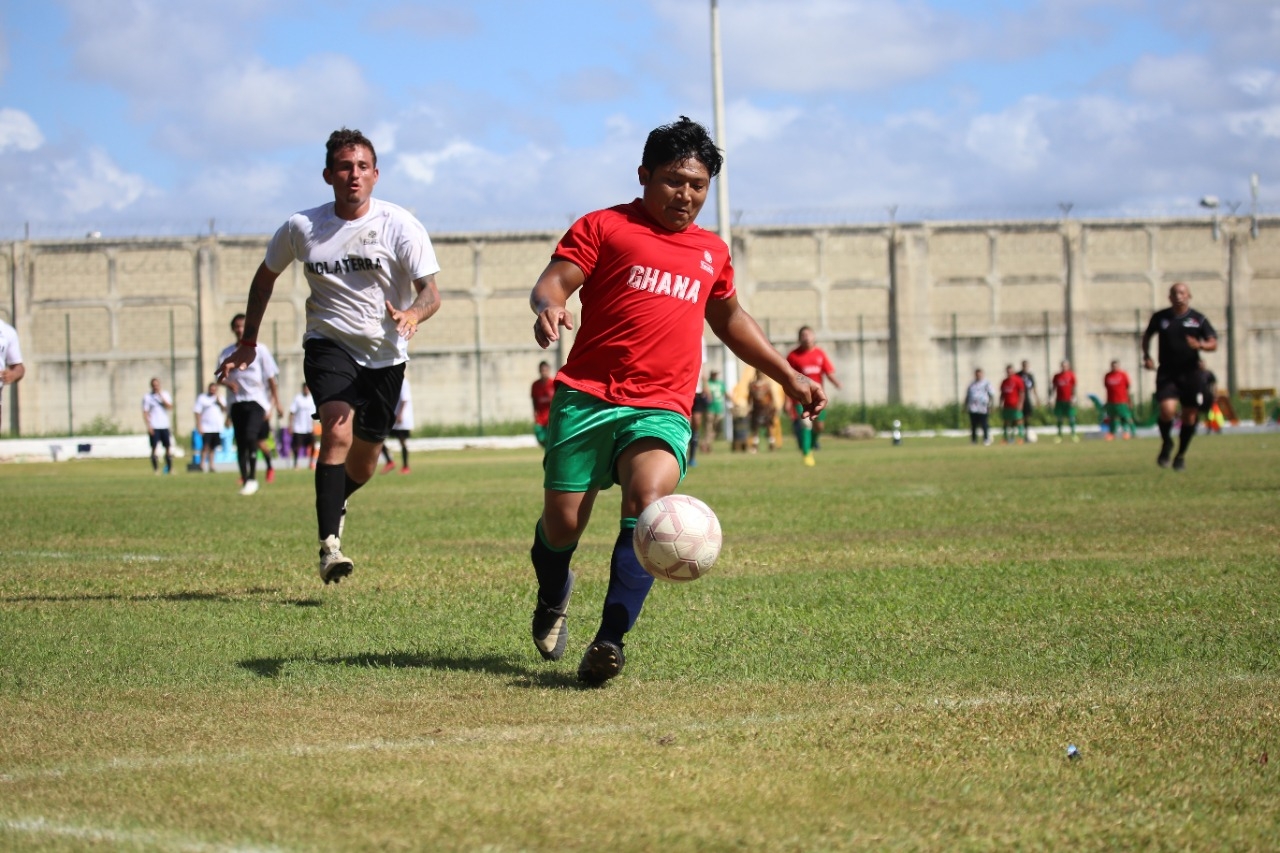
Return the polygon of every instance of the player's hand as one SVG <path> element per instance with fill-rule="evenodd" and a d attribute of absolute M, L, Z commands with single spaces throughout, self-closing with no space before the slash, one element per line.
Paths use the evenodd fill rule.
<path fill-rule="evenodd" d="M 793 400 L 800 409 L 802 418 L 812 420 L 825 409 L 828 401 L 823 388 L 819 385 L 801 374 L 796 374 L 790 384 L 794 387 L 786 389 L 788 398 Z"/>
<path fill-rule="evenodd" d="M 558 340 L 560 335 L 559 329 L 562 325 L 566 329 L 572 330 L 574 327 L 572 314 L 563 306 L 551 306 L 538 313 L 533 328 L 535 339 L 541 348 L 545 349 Z"/>
<path fill-rule="evenodd" d="M 416 332 L 419 322 L 417 311 L 411 308 L 403 311 L 397 309 L 389 302 L 385 302 L 388 315 L 396 324 L 397 333 L 403 338 L 407 340 L 411 339 Z"/>
<path fill-rule="evenodd" d="M 1143 365 L 1145 369 L 1151 370 L 1155 370 L 1155 364 L 1153 360 L 1150 356 L 1145 356 L 1143 360 Z"/>
<path fill-rule="evenodd" d="M 1193 350 L 1198 351 L 1202 349 L 1200 339 L 1194 336 L 1188 335 L 1186 338 L 1188 347 Z"/>
<path fill-rule="evenodd" d="M 233 370 L 244 370 L 256 360 L 257 352 L 256 347 L 241 345 L 220 365 L 216 374 L 218 379 L 225 382 L 228 374 Z M 228 386 L 234 389 L 234 383 L 227 382 Z"/>

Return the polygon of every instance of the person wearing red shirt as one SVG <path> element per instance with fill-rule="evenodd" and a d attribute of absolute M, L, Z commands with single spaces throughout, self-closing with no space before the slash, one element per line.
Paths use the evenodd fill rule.
<path fill-rule="evenodd" d="M 635 555 L 631 540 L 637 517 L 651 502 L 673 493 L 684 476 L 691 429 L 689 420 L 700 371 L 704 323 L 739 358 L 772 378 L 813 417 L 827 404 L 821 387 L 790 368 L 737 299 L 728 246 L 716 235 L 694 224 L 724 159 L 704 127 L 684 116 L 649 133 L 637 173 L 643 195 L 630 203 L 589 213 L 570 226 L 531 292 L 535 340 L 544 349 L 560 339 L 561 328 L 578 332 L 557 377 L 544 460 L 544 501 L 530 553 L 539 588 L 530 631 L 539 654 L 546 660 L 560 660 L 567 641 L 567 610 L 575 577 L 569 563 L 600 491 L 618 483 L 621 493 L 621 528 L 614 545 L 600 626 L 577 668 L 580 682 L 600 686 L 624 668 L 623 637 L 634 625 L 653 582 Z M 581 299 L 580 324 L 566 306 L 575 292 Z"/>
<path fill-rule="evenodd" d="M 1127 373 L 1121 369 L 1119 361 L 1113 360 L 1110 364 L 1110 371 L 1103 377 L 1106 390 L 1106 414 L 1109 425 L 1109 430 L 1105 439 L 1111 441 L 1124 428 L 1123 438 L 1127 440 L 1135 434 L 1135 425 L 1130 404 L 1130 379 Z"/>
<path fill-rule="evenodd" d="M 1054 411 L 1057 428 L 1055 443 L 1062 443 L 1063 420 L 1069 421 L 1071 441 L 1076 442 L 1080 441 L 1076 429 L 1076 377 L 1068 361 L 1064 360 L 1061 364 L 1060 371 L 1052 377 L 1051 383 L 1054 400 Z"/>
<path fill-rule="evenodd" d="M 550 409 L 555 387 L 555 382 L 548 362 L 542 360 L 539 364 L 539 378 L 532 383 L 531 390 L 531 397 L 534 415 L 534 430 L 539 446 L 546 447 L 546 433 L 550 415 Z"/>
<path fill-rule="evenodd" d="M 1016 443 L 1022 443 L 1024 439 L 1023 405 L 1026 394 L 1026 387 L 1021 377 L 1011 364 L 1006 366 L 1006 377 L 1001 384 L 1000 391 L 1002 406 L 1003 440 L 1005 444 L 1011 443 L 1010 433 L 1012 429 Z"/>
<path fill-rule="evenodd" d="M 798 334 L 798 346 L 787 355 L 787 362 L 795 370 L 801 373 L 820 386 L 824 385 L 824 379 L 829 379 L 835 388 L 841 388 L 833 365 L 825 352 L 815 344 L 815 334 L 808 325 L 800 327 Z M 825 412 L 820 413 L 816 419 L 801 418 L 802 410 L 792 405 L 787 406 L 793 418 L 793 431 L 797 438 L 806 466 L 816 465 L 812 450 L 818 448 Z"/>

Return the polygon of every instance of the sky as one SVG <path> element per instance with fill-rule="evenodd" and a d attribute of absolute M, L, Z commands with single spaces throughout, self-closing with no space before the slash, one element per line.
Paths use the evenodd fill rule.
<path fill-rule="evenodd" d="M 376 195 L 409 208 L 434 232 L 560 230 L 585 212 L 637 196 L 636 169 L 647 132 L 684 114 L 709 126 L 725 152 L 730 222 L 751 225 L 1119 217 L 1206 215 L 1205 195 L 1247 213 L 1256 202 L 1259 213 L 1280 213 L 1280 0 L 719 0 L 725 122 L 717 128 L 712 104 L 711 0 L 380 0 L 358 4 L 333 0 L 0 0 L 0 191 L 0 238 L 271 233 L 290 213 L 333 199 L 322 179 L 325 138 L 337 126 L 359 128 L 378 146 L 380 177 Z M 718 227 L 714 192 L 699 224 Z"/>

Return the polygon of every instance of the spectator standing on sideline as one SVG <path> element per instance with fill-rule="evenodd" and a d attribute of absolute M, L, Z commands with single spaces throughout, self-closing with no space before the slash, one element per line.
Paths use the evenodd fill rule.
<path fill-rule="evenodd" d="M 1063 439 L 1062 431 L 1064 419 L 1069 422 L 1071 441 L 1076 442 L 1080 441 L 1076 429 L 1077 424 L 1076 405 L 1076 378 L 1069 361 L 1063 360 L 1059 372 L 1051 378 L 1051 391 L 1054 401 L 1054 411 L 1057 429 L 1056 443 L 1061 443 Z"/>
<path fill-rule="evenodd" d="M 813 417 L 826 405 L 822 388 L 791 369 L 737 300 L 728 248 L 718 236 L 694 224 L 723 159 L 704 127 L 684 117 L 649 133 L 637 173 L 643 197 L 583 216 L 562 237 L 531 293 L 535 340 L 544 349 L 558 340 L 563 329 L 575 328 L 566 302 L 577 291 L 582 301 L 581 327 L 557 379 L 544 464 L 544 501 L 530 554 L 539 586 L 530 632 L 541 657 L 558 661 L 567 641 L 566 615 L 575 576 L 569 566 L 599 493 L 616 482 L 621 490 L 620 521 L 599 628 L 578 666 L 579 681 L 599 686 L 623 671 L 624 637 L 634 625 L 654 580 L 640 565 L 631 542 L 636 519 L 651 502 L 674 492 L 684 475 L 693 395 L 702 369 L 703 330 L 705 325 L 741 359 L 777 380 Z"/>
<path fill-rule="evenodd" d="M 172 463 L 172 443 L 170 411 L 173 407 L 172 399 L 168 392 L 163 391 L 159 377 L 153 377 L 150 381 L 150 391 L 142 400 L 142 412 L 148 431 L 150 447 L 150 461 L 154 472 L 160 474 L 157 452 L 158 447 L 164 446 L 164 474 L 170 474 Z"/>
<path fill-rule="evenodd" d="M 538 364 L 539 376 L 532 384 L 530 392 L 534 417 L 534 432 L 538 445 L 545 448 L 551 404 L 555 389 L 555 383 L 550 366 L 547 361 L 543 361 Z"/>
<path fill-rule="evenodd" d="M 246 344 L 246 314 L 235 314 L 230 325 L 237 342 L 225 347 L 219 357 L 219 381 L 229 389 L 229 411 L 235 438 L 241 486 L 240 495 L 254 495 L 260 487 L 256 479 L 257 455 L 260 449 L 267 467 L 266 480 L 273 483 L 274 473 L 269 446 L 266 440 L 270 434 L 270 416 L 273 409 L 282 417 L 284 413 L 279 400 L 277 381 L 279 370 L 270 350 L 264 345 Z M 231 362 L 232 357 L 246 348 L 255 353 L 253 359 Z"/>
<path fill-rule="evenodd" d="M 1022 381 L 1024 386 L 1022 409 L 1022 418 L 1024 431 L 1030 428 L 1032 416 L 1036 407 L 1040 407 L 1041 403 L 1035 378 L 1029 369 L 1029 363 L 1026 359 L 1021 364 L 1021 369 L 1018 374 Z"/>
<path fill-rule="evenodd" d="M 206 391 L 198 396 L 193 407 L 196 431 L 201 437 L 201 470 L 210 473 L 214 472 L 214 458 L 217 450 L 221 445 L 221 433 L 227 420 L 226 406 L 218 394 L 218 383 L 210 382 Z"/>
<path fill-rule="evenodd" d="M 299 457 L 305 454 L 310 468 L 315 468 L 312 459 L 312 451 L 314 444 L 313 426 L 316 409 L 314 400 L 306 383 L 303 382 L 299 393 L 294 397 L 290 407 L 290 428 L 291 436 L 290 447 L 293 458 L 293 468 L 298 469 Z"/>
<path fill-rule="evenodd" d="M 976 368 L 974 378 L 968 387 L 966 394 L 966 406 L 969 416 L 971 431 L 971 443 L 978 444 L 978 431 L 981 430 L 983 444 L 987 446 L 991 445 L 989 418 L 990 406 L 997 396 L 995 390 L 981 368 Z"/>
<path fill-rule="evenodd" d="M 0 415 L 3 411 L 3 392 L 5 387 L 14 385 L 25 376 L 25 368 L 20 348 L 20 343 L 16 330 L 5 321 L 0 320 Z"/>
<path fill-rule="evenodd" d="M 1106 440 L 1110 441 L 1124 429 L 1123 437 L 1126 441 L 1136 434 L 1136 430 L 1130 400 L 1130 377 L 1121 368 L 1118 360 L 1111 360 L 1109 372 L 1104 376 L 1104 382 L 1106 397 L 1105 412 L 1109 427 Z"/>
<path fill-rule="evenodd" d="M 1006 376 L 1000 387 L 1002 410 L 1003 443 L 1011 444 L 1010 431 L 1012 428 L 1016 443 L 1021 444 L 1024 439 L 1024 403 L 1026 396 L 1026 390 L 1021 376 L 1011 364 L 1006 366 Z"/>
<path fill-rule="evenodd" d="M 1171 287 L 1169 293 L 1170 307 L 1154 313 L 1142 338 L 1144 368 L 1156 371 L 1156 397 L 1159 407 L 1158 422 L 1162 444 L 1156 463 L 1161 467 L 1168 467 L 1173 450 L 1172 427 L 1175 416 L 1180 410 L 1182 420 L 1176 456 L 1172 460 L 1173 470 L 1178 471 L 1185 469 L 1185 455 L 1195 433 L 1198 414 L 1203 396 L 1203 385 L 1199 367 L 1200 353 L 1216 351 L 1217 345 L 1216 333 L 1207 317 L 1190 307 L 1191 291 L 1185 283 L 1178 282 Z M 1150 340 L 1158 337 L 1158 369 L 1150 354 Z"/>
<path fill-rule="evenodd" d="M 353 563 L 341 550 L 347 499 L 374 475 L 383 443 L 392 428 L 408 355 L 408 340 L 441 306 L 435 275 L 440 270 L 426 228 L 406 209 L 371 197 L 379 176 L 375 146 L 358 131 L 341 127 L 327 139 L 324 181 L 332 188 L 333 201 L 292 215 L 273 236 L 250 287 L 244 336 L 235 352 L 221 360 L 224 373 L 253 365 L 258 354 L 257 335 L 277 277 L 295 260 L 300 263 L 309 286 L 304 339 L 304 377 L 316 400 L 321 428 L 320 456 L 315 469 L 316 512 L 319 541 L 319 575 L 327 585 L 351 574 Z"/>
<path fill-rule="evenodd" d="M 704 452 L 711 452 L 716 437 L 723 429 L 725 410 L 726 388 L 718 370 L 711 370 L 704 385 L 704 393 L 707 399 L 706 426 L 702 440 L 702 448 Z"/>
<path fill-rule="evenodd" d="M 398 401 L 395 412 L 395 420 L 390 435 L 398 440 L 400 448 L 402 461 L 400 472 L 404 476 L 410 473 L 409 460 L 409 453 L 407 442 L 414 427 L 415 418 L 411 396 L 410 385 L 407 379 L 402 382 Z M 383 469 L 385 474 L 395 469 L 395 463 L 385 441 L 381 450 L 386 463 Z"/>
<path fill-rule="evenodd" d="M 1216 404 L 1217 386 L 1216 376 L 1208 367 L 1204 359 L 1199 359 L 1198 364 L 1201 380 L 1202 395 L 1201 404 L 1199 408 L 1201 417 L 1205 422 L 1207 433 L 1217 431 L 1218 426 L 1210 416 Z"/>
<path fill-rule="evenodd" d="M 798 330 L 798 346 L 787 355 L 787 362 L 795 370 L 803 374 L 811 381 L 821 387 L 828 378 L 837 390 L 842 387 L 835 374 L 835 368 L 825 352 L 816 345 L 813 329 L 806 325 Z M 819 447 L 819 441 L 826 415 L 825 411 L 819 413 L 816 418 L 804 417 L 801 408 L 790 406 L 793 417 L 793 432 L 796 436 L 806 466 L 814 467 L 815 461 L 812 451 Z"/>

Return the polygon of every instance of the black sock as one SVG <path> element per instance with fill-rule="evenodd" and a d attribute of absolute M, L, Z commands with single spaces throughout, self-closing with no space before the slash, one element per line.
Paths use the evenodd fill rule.
<path fill-rule="evenodd" d="M 345 476 L 345 466 L 341 464 L 317 464 L 315 471 L 315 488 L 316 498 L 315 503 L 318 525 L 319 540 L 323 542 L 329 536 L 337 536 L 341 520 L 342 509 L 345 498 L 343 491 L 343 483 Z"/>
<path fill-rule="evenodd" d="M 156 455 L 153 454 L 150 458 L 151 464 L 154 472 L 158 470 L 158 461 Z"/>
<path fill-rule="evenodd" d="M 406 469 L 409 467 L 409 451 L 406 444 L 402 446 L 401 450 L 402 460 L 402 467 Z"/>
<path fill-rule="evenodd" d="M 381 449 L 382 456 L 386 463 L 392 463 L 393 461 L 392 455 L 384 443 Z"/>
<path fill-rule="evenodd" d="M 563 600 L 568 591 L 569 579 L 569 567 L 577 543 L 560 550 L 553 549 L 544 541 L 541 518 L 535 526 L 535 535 L 530 555 L 538 582 L 538 597 L 542 602 L 554 605 Z"/>
<path fill-rule="evenodd" d="M 1160 420 L 1158 424 L 1161 437 L 1166 446 L 1172 444 L 1171 432 L 1172 434 L 1172 421 Z"/>
<path fill-rule="evenodd" d="M 1179 444 L 1177 454 L 1179 457 L 1184 456 L 1189 445 L 1196 432 L 1196 423 L 1192 422 L 1188 423 L 1185 419 L 1181 426 L 1179 438 Z"/>
<path fill-rule="evenodd" d="M 345 471 L 345 466 L 342 466 L 344 471 L 344 476 L 345 480 L 344 487 L 344 500 L 352 495 L 356 491 L 362 487 L 364 483 L 357 482 L 350 477 Z"/>

